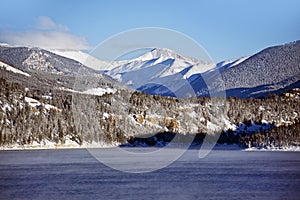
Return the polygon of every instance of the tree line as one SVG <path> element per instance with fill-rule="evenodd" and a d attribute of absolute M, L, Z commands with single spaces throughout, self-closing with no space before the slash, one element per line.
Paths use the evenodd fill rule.
<path fill-rule="evenodd" d="M 297 97 L 297 93 L 292 96 L 283 95 L 271 95 L 267 98 L 256 98 L 242 99 L 231 97 L 227 99 L 222 99 L 205 97 L 201 98 L 184 98 L 180 99 L 155 95 L 150 95 L 140 92 L 131 92 L 124 90 L 119 90 L 113 94 L 106 94 L 99 96 L 76 93 L 55 89 L 39 90 L 27 89 L 20 85 L 0 78 L 0 146 L 9 146 L 14 144 L 23 145 L 29 145 L 35 142 L 42 144 L 46 141 L 51 141 L 57 144 L 63 144 L 68 139 L 81 145 L 85 143 L 115 143 L 124 144 L 137 140 L 133 138 L 144 138 L 150 134 L 158 134 L 158 140 L 147 142 L 154 145 L 165 138 L 171 139 L 173 134 L 192 135 L 196 136 L 194 142 L 200 143 L 208 132 L 210 128 L 209 124 L 217 124 L 220 117 L 239 127 L 243 124 L 245 131 L 226 129 L 225 125 L 215 130 L 220 136 L 218 143 L 236 143 L 244 147 L 257 147 L 278 146 L 299 145 L 300 132 L 298 115 L 300 106 L 300 101 Z M 267 122 L 269 126 L 268 130 L 249 131 L 249 127 L 253 124 L 258 126 Z M 40 105 L 34 107 L 24 100 L 26 96 L 40 101 Z M 48 104 L 54 106 L 49 108 Z"/>

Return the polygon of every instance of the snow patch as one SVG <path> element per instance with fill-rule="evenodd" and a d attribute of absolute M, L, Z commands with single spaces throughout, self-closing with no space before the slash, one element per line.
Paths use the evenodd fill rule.
<path fill-rule="evenodd" d="M 32 107 L 36 107 L 41 105 L 41 103 L 37 100 L 29 97 L 25 97 L 25 102 L 26 102 Z"/>
<path fill-rule="evenodd" d="M 111 94 L 109 93 L 114 93 L 118 90 L 111 88 L 92 88 L 82 92 L 80 91 L 74 90 L 69 88 L 61 87 L 57 89 L 62 90 L 74 93 L 86 94 L 100 96 L 104 95 L 106 93 Z"/>
<path fill-rule="evenodd" d="M 105 94 L 106 93 L 110 94 L 111 93 L 115 93 L 116 91 L 116 89 L 108 88 L 91 88 L 93 89 L 89 89 L 81 93 L 86 94 L 101 96 Z"/>
<path fill-rule="evenodd" d="M 7 103 L 3 105 L 5 106 L 2 107 L 3 112 L 4 111 L 7 109 L 9 111 L 13 110 L 12 109 L 11 105 L 10 105 Z"/>
<path fill-rule="evenodd" d="M 230 130 L 235 131 L 237 128 L 237 126 L 229 121 L 230 120 L 224 119 L 225 128 L 224 126 L 225 130 L 227 130 L 232 129 Z"/>
<path fill-rule="evenodd" d="M 207 126 L 206 126 L 208 130 L 213 131 L 211 132 L 218 131 L 219 130 L 219 126 L 216 125 L 209 121 L 207 121 Z"/>
<path fill-rule="evenodd" d="M 266 110 L 265 109 L 263 106 L 259 106 L 259 110 L 262 111 Z"/>
<path fill-rule="evenodd" d="M 26 102 L 32 107 L 37 108 L 42 105 L 44 106 L 46 110 L 51 110 L 51 109 L 59 111 L 60 111 L 62 110 L 52 105 L 48 104 L 44 104 L 35 99 L 29 97 L 25 97 L 25 102 Z"/>
<path fill-rule="evenodd" d="M 12 71 L 10 72 L 21 74 L 25 76 L 30 77 L 31 75 L 22 71 L 11 66 L 7 64 L 0 61 L 0 68 L 3 68 L 8 71 Z"/>

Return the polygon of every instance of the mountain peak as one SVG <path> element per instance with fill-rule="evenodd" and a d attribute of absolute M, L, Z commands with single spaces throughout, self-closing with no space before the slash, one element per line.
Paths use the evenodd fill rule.
<path fill-rule="evenodd" d="M 151 50 L 150 53 L 155 57 L 175 57 L 177 54 L 178 56 L 178 54 L 171 50 L 166 48 L 155 48 Z"/>
<path fill-rule="evenodd" d="M 168 58 L 175 59 L 184 60 L 188 62 L 195 63 L 199 62 L 200 61 L 196 59 L 191 57 L 181 55 L 174 51 L 167 48 L 153 48 L 151 51 L 146 53 L 138 58 L 140 60 L 148 60 L 160 58 L 170 59 Z"/>

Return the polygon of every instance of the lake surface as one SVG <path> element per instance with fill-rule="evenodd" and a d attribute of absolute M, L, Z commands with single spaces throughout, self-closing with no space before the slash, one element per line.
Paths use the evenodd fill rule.
<path fill-rule="evenodd" d="M 178 160 L 167 167 L 153 172 L 145 173 L 126 173 L 111 169 L 98 161 L 85 149 L 62 149 L 60 150 L 33 150 L 11 151 L 0 151 L 0 199 L 108 199 L 233 199 L 300 199 L 300 152 L 253 152 L 233 150 L 213 150 L 206 158 L 198 159 L 198 150 L 190 149 Z"/>

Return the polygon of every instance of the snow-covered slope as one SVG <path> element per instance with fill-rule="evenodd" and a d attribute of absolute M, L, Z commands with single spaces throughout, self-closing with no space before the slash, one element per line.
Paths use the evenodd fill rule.
<path fill-rule="evenodd" d="M 161 85 L 171 91 L 175 91 L 176 90 L 186 83 L 186 79 L 195 73 L 200 73 L 205 71 L 209 69 L 213 66 L 206 63 L 202 61 L 192 58 L 180 55 L 173 51 L 168 49 L 162 48 L 156 48 L 152 50 L 137 58 L 128 61 L 116 67 L 109 71 L 107 71 L 107 75 L 112 77 L 119 81 L 124 83 L 133 88 L 145 91 L 145 90 L 150 88 L 154 85 Z"/>
<path fill-rule="evenodd" d="M 21 74 L 25 76 L 30 77 L 30 74 L 24 72 L 9 65 L 5 63 L 0 61 L 0 69 L 2 68 L 8 71 L 12 71 L 10 72 Z"/>
<path fill-rule="evenodd" d="M 221 62 L 215 68 L 200 75 L 195 75 L 189 79 L 190 84 L 193 88 L 197 96 L 204 96 L 209 95 L 207 91 L 207 87 L 204 81 L 204 78 L 211 80 L 210 85 L 210 94 L 213 90 L 218 96 L 218 93 L 226 91 L 226 96 L 235 96 L 240 98 L 266 96 L 270 93 L 279 93 L 291 88 L 299 87 L 300 83 L 300 53 L 300 41 L 296 41 L 291 43 L 267 48 L 249 57 L 245 57 L 238 59 Z M 219 70 L 219 74 L 215 73 L 215 70 Z M 180 90 L 184 93 L 184 87 Z"/>
<path fill-rule="evenodd" d="M 96 88 L 108 89 L 119 88 L 124 88 L 121 84 L 117 82 L 110 77 L 88 67 L 75 60 L 58 55 L 43 49 L 32 47 L 13 47 L 0 45 L 0 78 L 11 79 L 28 88 L 59 88 L 61 87 L 83 91 Z M 80 87 L 73 82 L 75 77 L 77 81 L 83 79 L 85 85 L 81 85 Z M 104 92 L 111 92 L 104 90 L 103 91 L 97 90 L 87 91 L 87 93 L 95 92 L 93 93 L 101 94 Z M 80 52 L 78 55 L 82 55 Z"/>
<path fill-rule="evenodd" d="M 46 73 L 69 75 L 76 75 L 78 72 L 88 74 L 95 73 L 95 71 L 85 66 L 78 62 L 68 58 L 63 57 L 43 49 L 35 47 L 12 47 L 0 46 L 0 60 L 4 61 L 5 63 L 9 63 L 16 68 L 23 71 L 48 72 Z"/>
<path fill-rule="evenodd" d="M 212 90 L 217 94 L 226 92 L 226 96 L 249 97 L 255 97 L 268 94 L 270 92 L 278 93 L 288 88 L 299 87 L 300 83 L 299 74 L 299 47 L 300 41 L 275 47 L 268 48 L 254 55 L 224 61 L 216 64 L 212 63 L 206 63 L 200 60 L 181 55 L 171 50 L 163 48 L 156 48 L 134 59 L 110 62 L 102 61 L 86 53 L 80 51 L 60 50 L 51 50 L 51 52 L 37 48 L 0 46 L 0 59 L 7 63 L 11 63 L 13 67 L 23 72 L 38 71 L 48 72 L 53 74 L 76 75 L 79 69 L 85 69 L 79 73 L 92 74 L 102 72 L 125 85 L 137 90 L 145 92 L 149 94 L 157 94 L 167 96 L 183 97 L 192 95 L 203 96 L 211 95 Z"/>
<path fill-rule="evenodd" d="M 219 74 L 220 72 L 235 66 L 243 62 L 249 58 L 248 56 L 236 59 L 227 60 L 216 64 L 214 63 L 208 63 L 192 58 L 180 55 L 171 50 L 162 48 L 156 48 L 149 52 L 122 65 L 118 66 L 107 72 L 108 75 L 119 81 L 124 83 L 133 88 L 151 94 L 156 94 L 181 97 L 187 92 L 193 95 L 194 91 L 190 83 L 194 80 L 206 74 L 211 75 Z M 191 91 L 179 91 L 183 88 Z"/>
<path fill-rule="evenodd" d="M 221 71 L 222 71 L 229 68 L 233 67 L 243 62 L 249 58 L 251 56 L 244 56 L 244 57 L 233 59 L 227 60 L 217 63 L 215 70 L 216 69 L 217 69 Z"/>
<path fill-rule="evenodd" d="M 48 50 L 51 51 L 51 52 L 64 57 L 72 59 L 81 63 L 90 68 L 97 70 L 109 70 L 115 67 L 113 63 L 100 60 L 92 56 L 87 53 L 81 51 L 63 50 Z"/>
<path fill-rule="evenodd" d="M 233 59 L 221 62 L 217 64 L 211 63 L 206 63 L 197 59 L 181 55 L 169 49 L 163 48 L 155 48 L 139 57 L 129 60 L 124 60 L 113 62 L 108 62 L 102 61 L 86 53 L 80 51 L 60 50 L 51 50 L 53 53 L 78 61 L 91 68 L 104 72 L 108 75 L 132 88 L 152 94 L 157 94 L 175 96 L 179 95 L 174 93 L 183 87 L 186 88 L 186 85 L 190 85 L 192 81 L 202 75 L 202 73 L 206 73 L 216 71 L 222 71 L 239 64 L 248 59 L 250 57 L 244 57 L 237 59 Z"/>
<path fill-rule="evenodd" d="M 299 41 L 293 43 L 269 48 L 251 56 L 247 56 L 236 59 L 227 60 L 216 64 L 212 63 L 209 64 L 199 60 L 185 56 L 180 55 L 171 50 L 163 48 L 156 48 L 135 59 L 108 63 L 89 57 L 88 62 L 85 60 L 88 56 L 81 52 L 74 53 L 68 52 L 54 52 L 59 54 L 76 60 L 84 63 L 90 67 L 103 71 L 108 75 L 132 88 L 151 94 L 157 94 L 167 96 L 174 96 L 181 97 L 193 95 L 202 96 L 212 95 L 213 90 L 217 95 L 226 91 L 226 95 L 231 96 L 246 97 L 264 95 L 273 90 L 276 94 L 287 87 L 291 87 L 299 85 Z"/>

